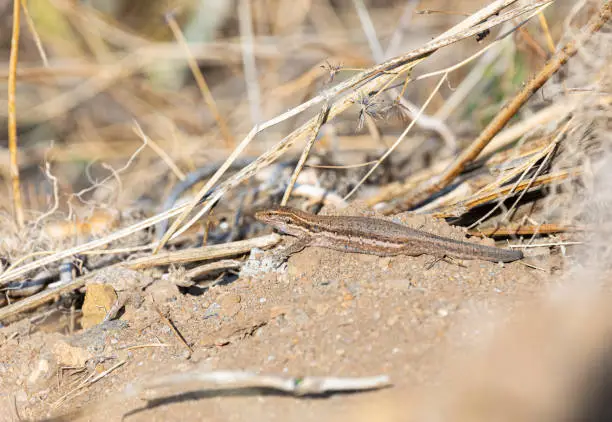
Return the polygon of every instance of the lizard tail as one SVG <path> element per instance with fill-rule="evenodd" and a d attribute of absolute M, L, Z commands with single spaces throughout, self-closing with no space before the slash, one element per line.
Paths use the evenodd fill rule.
<path fill-rule="evenodd" d="M 505 249 L 464 242 L 470 247 L 462 250 L 460 249 L 448 254 L 460 259 L 481 259 L 494 262 L 510 262 L 522 259 L 524 257 L 523 252 L 519 250 Z"/>

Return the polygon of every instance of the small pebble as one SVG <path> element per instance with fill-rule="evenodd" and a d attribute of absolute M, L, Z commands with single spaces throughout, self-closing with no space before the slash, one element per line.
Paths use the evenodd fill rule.
<path fill-rule="evenodd" d="M 220 307 L 219 314 L 223 317 L 232 317 L 236 315 L 241 309 L 241 296 L 233 293 L 226 293 L 221 295 L 217 298 L 217 302 Z"/>
<path fill-rule="evenodd" d="M 387 325 L 390 327 L 394 326 L 397 322 L 399 320 L 399 316 L 397 315 L 393 315 L 387 319 Z"/>
<path fill-rule="evenodd" d="M 218 315 L 219 311 L 221 307 L 218 303 L 212 303 L 206 310 L 204 314 L 204 319 L 210 318 Z"/>
<path fill-rule="evenodd" d="M 14 397 L 15 401 L 18 402 L 25 402 L 28 400 L 28 396 L 26 392 L 23 390 L 21 390 L 15 394 Z"/>

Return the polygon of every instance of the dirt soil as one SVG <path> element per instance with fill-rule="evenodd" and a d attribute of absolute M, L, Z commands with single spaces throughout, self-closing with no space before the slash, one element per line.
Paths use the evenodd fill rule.
<path fill-rule="evenodd" d="M 122 281 L 136 287 L 126 294 L 125 312 L 120 319 L 70 334 L 61 334 L 23 320 L 0 330 L 0 408 L 0 420 L 40 419 L 67 414 L 77 420 L 99 421 L 200 420 L 223 421 L 372 420 L 406 420 L 408 401 L 418 391 L 439 384 L 450 363 L 465 355 L 480 338 L 490 335 L 494 319 L 511 317 L 515 310 L 541 296 L 558 277 L 563 261 L 559 255 L 527 256 L 524 261 L 540 268 L 536 269 L 522 263 L 500 264 L 481 261 L 433 261 L 430 256 L 381 258 L 376 256 L 343 253 L 319 248 L 309 248 L 291 257 L 286 265 L 274 271 L 242 277 L 231 283 L 185 293 L 169 281 L 158 279 L 158 275 L 124 270 L 108 274 L 97 282 Z M 159 375 L 198 368 L 213 370 L 247 370 L 264 374 L 328 376 L 357 376 L 390 375 L 392 387 L 376 391 L 308 398 L 257 391 L 175 391 L 164 400 L 148 401 L 123 395 L 124 388 Z M 418 228 L 459 239 L 464 238 L 463 230 L 425 217 L 415 216 L 394 219 Z M 93 384 L 75 389 L 81 381 L 124 362 Z M 175 327 L 189 347 L 176 336 L 168 321 Z"/>

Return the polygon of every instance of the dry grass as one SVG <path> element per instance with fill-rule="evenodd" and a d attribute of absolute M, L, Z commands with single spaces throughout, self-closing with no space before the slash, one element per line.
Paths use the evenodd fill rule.
<path fill-rule="evenodd" d="M 282 201 L 286 203 L 311 153 L 332 157 L 338 173 L 355 169 L 346 185 L 326 187 L 329 197 L 344 196 L 345 203 L 356 198 L 388 213 L 406 210 L 431 214 L 468 227 L 475 233 L 515 238 L 573 231 L 586 226 L 579 212 L 564 215 L 554 203 L 587 187 L 597 152 L 603 148 L 609 114 L 609 56 L 596 50 L 609 37 L 599 32 L 611 15 L 609 1 L 584 2 L 582 9 L 559 0 L 524 3 L 497 0 L 479 9 L 467 1 L 455 7 L 472 12 L 462 20 L 450 13 L 415 14 L 414 1 L 377 7 L 358 1 L 337 7 L 323 0 L 276 15 L 259 3 L 236 16 L 220 7 L 215 38 L 194 41 L 182 24 L 199 11 L 193 6 L 164 11 L 167 24 L 150 24 L 151 15 L 126 14 L 121 22 L 85 6 L 57 0 L 47 4 L 45 10 L 28 10 L 29 33 L 22 48 L 20 68 L 8 67 L 9 120 L 22 126 L 18 157 L 13 129 L 10 163 L 18 163 L 25 179 L 22 190 L 27 201 L 23 229 L 18 205 L 4 211 L 2 253 L 8 264 L 0 278 L 1 287 L 68 259 L 122 242 L 159 252 L 219 204 L 222 210 L 242 209 L 235 222 L 249 226 L 252 208 L 278 201 L 290 175 L 265 179 L 253 177 L 280 162 L 295 166 L 286 156 L 304 151 Z M 187 202 L 159 212 L 159 207 L 177 179 L 186 180 L 190 171 L 217 161 L 216 169 Z M 173 217 L 169 231 L 153 238 L 145 229 Z M 392 183 L 384 185 L 371 179 L 383 168 L 390 169 Z M 52 11 L 59 20 L 50 26 L 40 13 Z M 234 161 L 247 154 L 253 160 L 235 170 Z M 11 87 L 18 81 L 15 107 L 11 108 Z M 371 136 L 362 144 L 357 141 L 360 127 Z M 520 89 L 520 75 L 536 75 Z M 7 161 L 2 174 L 16 178 Z M 451 28 L 427 42 L 441 27 Z M 401 163 L 411 163 L 407 178 Z M 108 217 L 94 221 L 100 210 Z M 478 98 L 471 90 L 489 94 Z"/>
<path fill-rule="evenodd" d="M 236 10 L 223 1 L 142 1 L 90 2 L 104 8 L 112 4 L 116 11 L 91 9 L 82 2 L 56 0 L 29 2 L 0 2 L 0 45 L 10 58 L 0 73 L 5 87 L 7 149 L 0 153 L 5 198 L 0 235 L 0 321 L 6 323 L 33 311 L 42 314 L 73 292 L 80 294 L 90 278 L 114 265 L 136 270 L 157 267 L 179 275 L 185 288 L 197 277 L 224 274 L 207 282 L 214 285 L 229 271 L 242 268 L 249 250 L 275 246 L 281 238 L 275 234 L 264 236 L 252 217 L 255 209 L 279 203 L 314 209 L 357 203 L 386 214 L 405 212 L 426 214 L 466 228 L 470 235 L 495 238 L 522 250 L 575 248 L 578 265 L 569 269 L 567 276 L 607 283 L 612 248 L 608 239 L 612 187 L 608 179 L 612 140 L 612 114 L 610 30 L 610 0 L 472 1 L 314 0 L 236 1 Z M 496 399 L 483 393 L 488 387 L 502 398 L 527 396 L 553 417 L 564 410 L 558 398 L 573 394 L 572 381 L 594 358 L 587 351 L 610 331 L 607 318 L 596 318 L 592 333 L 570 323 L 575 319 L 587 325 L 593 314 L 608 315 L 591 290 L 577 302 L 571 293 L 552 306 L 546 304 L 526 323 L 522 319 L 494 352 L 517 365 L 496 369 L 491 379 L 477 356 L 470 378 L 458 370 L 459 386 L 443 407 L 436 392 L 414 408 L 425 415 L 448 413 L 468 420 Z M 557 364 L 538 365 L 547 358 L 507 346 L 533 336 L 532 346 L 543 351 L 548 343 L 564 351 L 568 340 L 553 337 L 558 320 L 568 337 L 585 336 L 561 358 L 572 365 L 568 376 Z M 103 374 L 91 374 L 55 404 L 70 400 L 127 361 L 121 361 Z M 523 391 L 524 368 L 537 381 L 560 378 Z M 498 408 L 532 418 L 505 400 Z M 191 350 L 171 321 L 157 311 L 176 336 Z M 39 292 L 33 282 L 47 278 Z M 76 275 L 65 274 L 66 263 Z"/>

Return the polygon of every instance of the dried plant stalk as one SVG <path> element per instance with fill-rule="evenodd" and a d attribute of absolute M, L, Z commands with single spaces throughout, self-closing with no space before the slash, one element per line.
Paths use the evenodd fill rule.
<path fill-rule="evenodd" d="M 534 179 L 525 180 L 515 185 L 502 187 L 492 192 L 485 193 L 444 210 L 433 214 L 433 216 L 438 218 L 457 217 L 478 206 L 486 204 L 496 200 L 503 199 L 510 193 L 518 193 L 526 190 L 543 186 L 580 176 L 583 173 L 579 170 L 569 170 L 567 171 L 561 171 L 540 176 Z"/>
<path fill-rule="evenodd" d="M 19 48 L 20 26 L 20 13 L 21 9 L 20 0 L 14 0 L 13 5 L 13 27 L 12 32 L 8 82 L 8 131 L 10 159 L 10 172 L 12 185 L 13 205 L 16 221 L 19 228 L 23 228 L 25 220 L 21 197 L 19 167 L 18 162 L 17 125 L 16 112 L 16 76 Z"/>
<path fill-rule="evenodd" d="M 587 226 L 577 225 L 572 225 L 553 223 L 534 225 L 522 224 L 519 223 L 515 224 L 511 224 L 504 227 L 481 228 L 468 230 L 469 235 L 481 237 L 505 237 L 527 235 L 534 235 L 538 234 L 542 235 L 569 232 L 574 232 L 585 231 L 589 229 Z"/>

